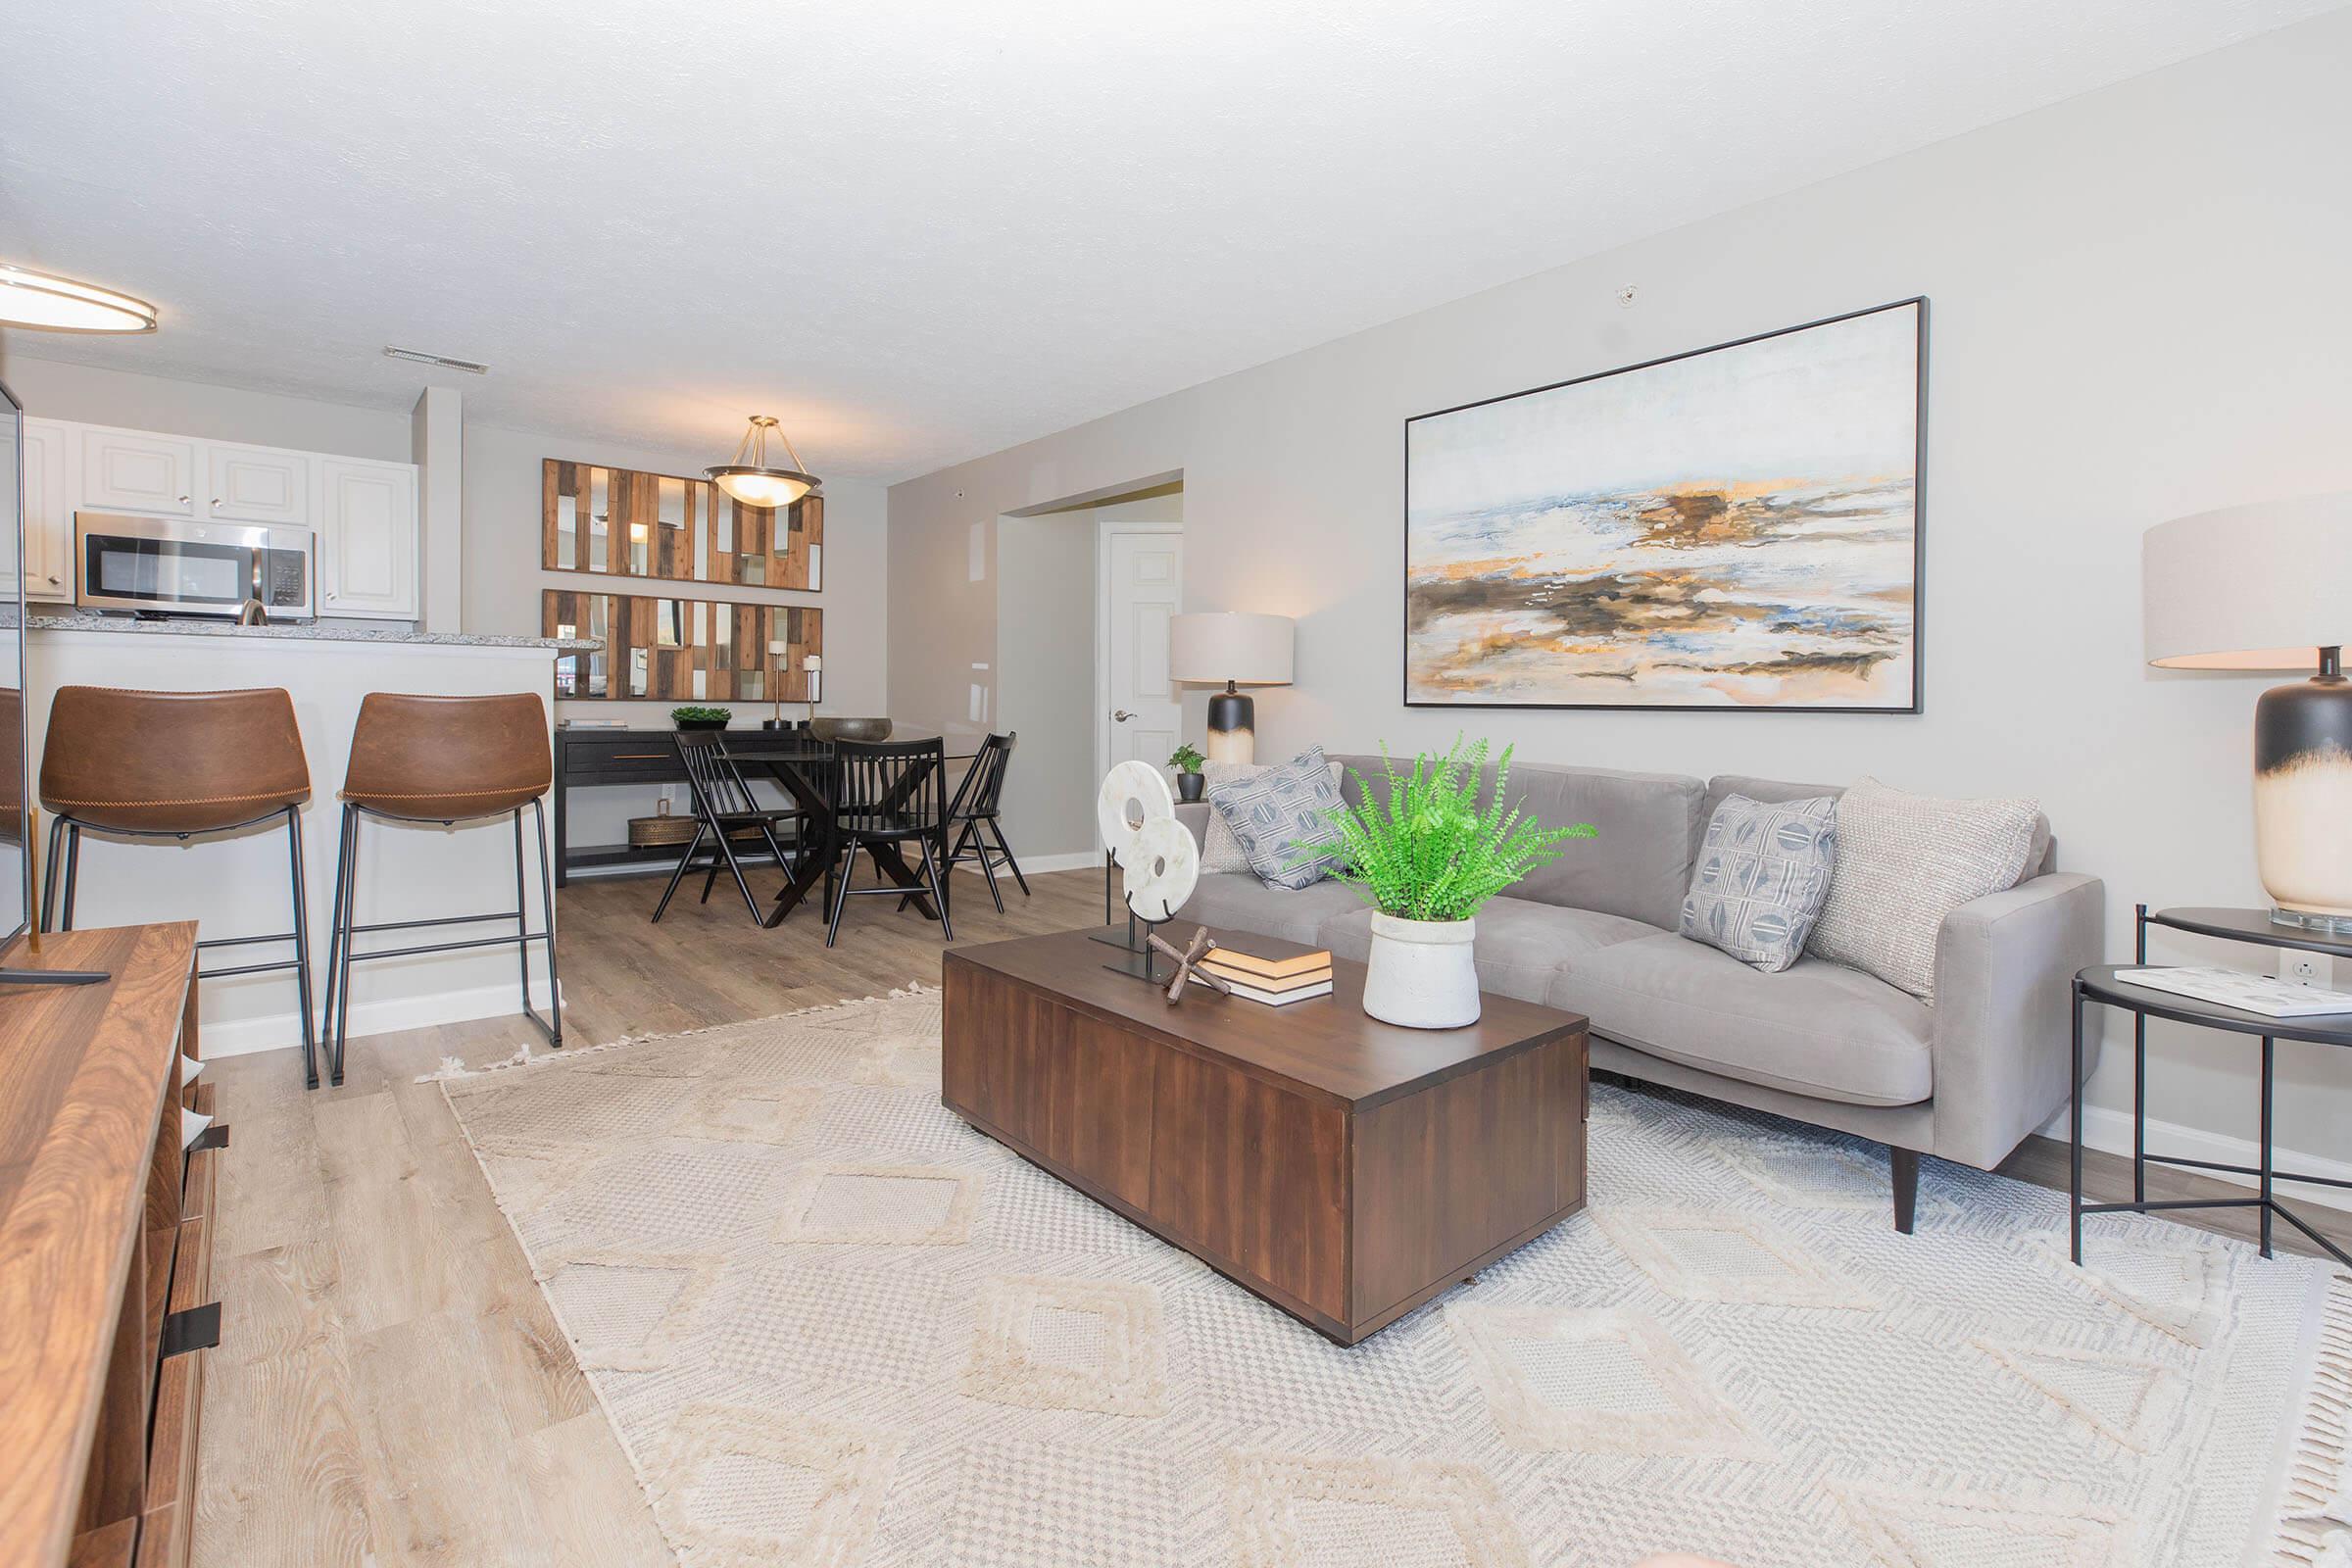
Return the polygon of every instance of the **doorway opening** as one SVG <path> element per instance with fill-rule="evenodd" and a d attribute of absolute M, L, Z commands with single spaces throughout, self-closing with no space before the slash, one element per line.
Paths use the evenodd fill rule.
<path fill-rule="evenodd" d="M 1098 863 L 1102 848 L 1093 810 L 1101 778 L 1112 763 L 1134 757 L 1161 766 L 1181 738 L 1180 690 L 1168 677 L 1167 621 L 1182 608 L 1183 488 L 1181 472 L 1158 475 L 999 517 L 997 532 L 998 634 L 996 684 L 998 728 L 1017 733 L 1018 745 L 1004 807 L 1007 834 L 1029 864 L 1033 854 L 1053 864 Z"/>

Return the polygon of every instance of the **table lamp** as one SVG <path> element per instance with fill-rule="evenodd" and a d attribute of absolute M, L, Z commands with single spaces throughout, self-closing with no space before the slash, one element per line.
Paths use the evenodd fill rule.
<path fill-rule="evenodd" d="M 2337 935 L 2352 934 L 2352 683 L 2341 671 L 2341 649 L 2352 635 L 2352 492 L 2229 508 L 2186 516 L 2150 528 L 2143 538 L 2143 629 L 2147 662 L 2158 667 L 2247 671 L 2317 670 L 2308 680 L 2266 690 L 2256 704 L 2254 738 L 2254 818 L 2258 874 L 2273 903 L 2273 922 Z"/>
<path fill-rule="evenodd" d="M 1206 754 L 1209 760 L 1244 763 L 1253 760 L 1253 700 L 1237 689 L 1243 685 L 1288 685 L 1293 680 L 1293 619 L 1284 615 L 1244 612 L 1202 612 L 1174 614 L 1170 621 L 1170 678 L 1180 683 L 1223 685 L 1224 691 L 1209 698 Z"/>

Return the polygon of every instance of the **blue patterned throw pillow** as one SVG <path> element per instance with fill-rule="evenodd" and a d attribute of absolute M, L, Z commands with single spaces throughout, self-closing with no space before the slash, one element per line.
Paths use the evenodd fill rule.
<path fill-rule="evenodd" d="M 1680 934 L 1714 947 L 1767 973 L 1786 970 L 1800 955 L 1828 895 L 1836 854 L 1836 799 L 1827 797 L 1765 805 L 1736 793 L 1723 800 L 1707 825 L 1680 918 Z"/>
<path fill-rule="evenodd" d="M 1341 864 L 1336 857 L 1309 858 L 1294 848 L 1294 844 L 1337 845 L 1342 837 L 1332 818 L 1344 806 L 1320 746 L 1310 748 L 1288 762 L 1244 777 L 1213 782 L 1206 797 L 1242 848 L 1253 873 L 1270 886 L 1296 891 L 1325 878 Z"/>

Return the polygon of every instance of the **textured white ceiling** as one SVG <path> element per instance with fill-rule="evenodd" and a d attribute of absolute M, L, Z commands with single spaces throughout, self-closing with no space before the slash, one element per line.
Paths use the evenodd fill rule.
<path fill-rule="evenodd" d="M 10 336 L 13 351 L 391 408 L 431 377 L 463 385 L 472 418 L 726 455 L 750 411 L 775 412 L 820 475 L 897 479 L 976 455 L 2335 8 L 2340 0 L 1544 0 L 1450 4 L 1414 0 L 1004 0 L 993 4 L 599 0 L 54 0 L 13 8 L 0 57 L 0 257 L 128 289 L 160 305 L 164 329 L 142 340 Z M 490 363 L 489 378 L 450 377 L 381 359 L 386 342 Z"/>

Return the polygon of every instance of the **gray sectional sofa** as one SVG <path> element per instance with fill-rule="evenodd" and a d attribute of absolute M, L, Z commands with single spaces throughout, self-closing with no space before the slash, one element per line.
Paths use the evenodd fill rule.
<path fill-rule="evenodd" d="M 2071 980 L 2077 969 L 2102 960 L 2105 896 L 2097 878 L 2054 871 L 2054 847 L 2042 851 L 2037 875 L 1954 910 L 1939 930 L 1933 1005 L 1868 974 L 1809 956 L 1772 975 L 1675 932 L 1700 836 L 1718 802 L 1734 792 L 1766 802 L 1839 794 L 1839 788 L 1736 776 L 1696 777 L 1514 762 L 1507 787 L 1546 826 L 1591 821 L 1599 831 L 1477 913 L 1476 961 L 1484 989 L 1575 1011 L 1591 1018 L 1592 1067 L 1881 1141 L 1891 1149 L 1895 1226 L 1909 1232 L 1920 1153 L 1990 1170 L 2067 1101 Z M 1273 889 L 1246 871 L 1204 874 L 1180 918 L 1323 946 L 1358 961 L 1368 956 L 1370 911 L 1351 887 L 1328 880 L 1296 892 Z M 1379 781 L 1380 758 L 1345 757 L 1344 794 L 1358 799 L 1357 774 Z M 1178 807 L 1194 835 L 1204 838 L 1209 806 Z"/>

